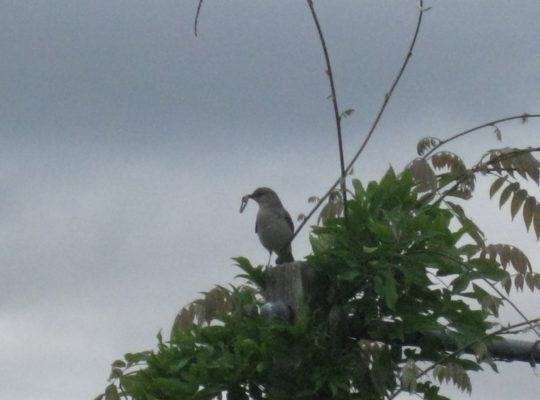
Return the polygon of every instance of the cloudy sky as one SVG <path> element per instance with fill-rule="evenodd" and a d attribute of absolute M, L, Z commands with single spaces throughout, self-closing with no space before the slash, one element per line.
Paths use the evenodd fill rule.
<path fill-rule="evenodd" d="M 255 206 L 251 203 L 244 214 L 238 214 L 241 196 L 262 184 L 276 189 L 292 215 L 308 211 L 307 197 L 323 193 L 337 176 L 338 155 L 324 64 L 314 25 L 304 1 L 205 0 L 197 39 L 191 31 L 197 0 L 3 0 L 0 7 L 0 398 L 16 400 L 90 399 L 105 388 L 110 362 L 128 352 L 151 348 L 160 329 L 168 332 L 177 310 L 216 283 L 229 283 L 237 273 L 229 257 L 243 255 L 260 264 L 267 258 L 254 233 Z M 538 50 L 540 3 L 536 0 L 426 1 L 429 6 L 413 58 L 370 145 L 354 169 L 356 177 L 366 180 L 379 178 L 390 164 L 400 168 L 414 156 L 417 139 L 429 135 L 443 137 L 490 120 L 525 112 L 540 113 L 540 54 Z M 340 105 L 357 111 L 344 122 L 344 139 L 349 158 L 362 140 L 402 60 L 413 31 L 418 10 L 416 0 L 370 1 L 316 1 L 333 62 Z M 501 374 L 474 375 L 472 399 L 532 399 L 540 391 L 540 379 L 529 366 L 514 363 L 500 365 Z M 517 243 L 539 265 L 538 244 L 519 221 L 511 224 L 507 209 L 500 214 L 484 193 L 489 182 L 481 182 L 478 199 L 470 206 L 491 242 Z M 503 144 L 497 143 L 490 129 L 449 146 L 472 161 L 492 147 L 540 145 L 540 121 L 531 120 L 526 126 L 517 121 L 501 125 Z M 520 293 L 515 300 L 530 317 L 539 317 L 539 296 Z M 306 231 L 293 244 L 297 259 L 309 252 Z M 505 321 L 518 321 L 511 309 L 503 315 Z"/>

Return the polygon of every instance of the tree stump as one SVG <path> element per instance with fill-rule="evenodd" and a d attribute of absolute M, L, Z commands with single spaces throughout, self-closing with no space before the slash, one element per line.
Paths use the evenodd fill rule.
<path fill-rule="evenodd" d="M 262 294 L 267 303 L 263 312 L 268 313 L 269 316 L 279 316 L 288 319 L 293 320 L 298 313 L 302 305 L 311 305 L 312 301 L 312 295 L 316 292 L 314 287 L 316 274 L 313 268 L 302 261 L 289 262 L 269 268 L 266 272 L 266 278 L 265 287 Z"/>

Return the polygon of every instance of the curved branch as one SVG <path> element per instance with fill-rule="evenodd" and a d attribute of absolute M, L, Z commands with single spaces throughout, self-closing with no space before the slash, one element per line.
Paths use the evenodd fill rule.
<path fill-rule="evenodd" d="M 314 7 L 313 0 L 307 0 L 308 7 L 309 7 L 315 24 L 323 51 L 327 69 L 327 75 L 329 79 L 330 87 L 337 133 L 340 161 L 340 165 L 341 179 L 340 179 L 345 219 L 347 219 L 347 204 L 346 181 L 346 173 L 344 161 L 344 155 L 342 139 L 341 122 L 341 116 L 339 110 L 333 74 L 329 54 L 321 27 Z"/>
<path fill-rule="evenodd" d="M 196 12 L 194 23 L 194 34 L 197 38 L 198 33 L 197 29 L 198 25 L 198 21 L 200 13 L 201 8 L 202 6 L 203 0 L 199 0 L 199 1 Z"/>
<path fill-rule="evenodd" d="M 539 118 L 540 114 L 530 114 L 524 113 L 524 114 L 507 117 L 491 121 L 466 130 L 458 133 L 444 140 L 443 140 L 423 156 L 423 159 L 425 159 L 435 151 L 442 146 L 465 135 L 496 124 L 517 119 L 521 119 L 525 121 L 529 118 Z"/>
<path fill-rule="evenodd" d="M 418 36 L 424 11 L 423 4 L 423 0 L 420 0 L 419 7 L 419 13 L 415 31 L 410 45 L 407 52 L 403 63 L 389 90 L 385 95 L 385 98 L 367 135 L 360 147 L 346 167 L 345 172 L 349 172 L 367 145 L 380 121 L 388 103 L 408 64 L 413 52 Z M 291 240 L 292 241 L 297 235 L 322 204 L 328 197 L 340 182 L 342 178 L 341 176 L 319 200 L 312 210 L 308 213 L 302 222 L 297 228 Z"/>

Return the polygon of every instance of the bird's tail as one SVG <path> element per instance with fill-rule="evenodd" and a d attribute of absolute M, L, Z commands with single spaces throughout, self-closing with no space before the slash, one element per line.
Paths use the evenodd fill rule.
<path fill-rule="evenodd" d="M 292 254 L 291 246 L 289 245 L 286 249 L 282 251 L 277 254 L 278 256 L 276 259 L 276 265 L 294 261 L 294 258 Z"/>

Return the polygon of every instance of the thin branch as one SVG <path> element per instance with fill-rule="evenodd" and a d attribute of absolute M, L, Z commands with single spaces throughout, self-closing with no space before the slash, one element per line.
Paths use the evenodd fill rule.
<path fill-rule="evenodd" d="M 328 50 L 320 24 L 312 0 L 306 0 L 315 24 L 323 51 L 327 69 L 326 72 L 329 80 L 335 120 L 337 133 L 340 161 L 340 167 L 341 177 L 340 181 L 341 185 L 342 198 L 344 206 L 344 215 L 347 220 L 347 204 L 346 181 L 346 176 L 342 138 L 341 121 L 341 117 L 338 106 L 337 97 L 332 69 Z"/>
<path fill-rule="evenodd" d="M 419 5 L 419 14 L 417 23 L 413 38 L 401 68 L 392 84 L 390 90 L 385 94 L 385 98 L 381 107 L 364 141 L 350 162 L 347 166 L 346 171 L 350 170 L 365 148 L 377 126 L 395 89 L 403 74 L 413 54 L 413 50 L 416 42 L 421 24 L 424 11 L 423 4 L 423 0 L 420 0 Z"/>
<path fill-rule="evenodd" d="M 194 34 L 197 38 L 198 33 L 197 29 L 198 25 L 198 21 L 200 13 L 200 12 L 202 6 L 203 0 L 199 0 L 198 6 L 196 12 L 194 23 Z"/>
<path fill-rule="evenodd" d="M 510 298 L 505 295 L 494 284 L 488 281 L 487 279 L 483 278 L 486 283 L 491 286 L 493 290 L 515 310 L 523 319 L 523 320 L 528 322 L 530 321 L 526 315 L 520 310 L 514 302 L 510 300 Z M 537 336 L 540 336 L 540 334 L 537 327 L 531 325 L 531 329 L 534 331 Z"/>
<path fill-rule="evenodd" d="M 500 329 L 485 335 L 481 338 L 475 340 L 459 348 L 455 351 L 444 356 L 438 361 L 427 368 L 423 370 L 417 375 L 416 379 L 418 379 L 426 374 L 449 359 L 454 357 L 467 350 L 468 348 L 477 343 L 482 342 L 491 337 L 507 333 L 512 330 L 518 327 L 524 326 L 529 324 L 529 322 L 522 322 Z M 402 392 L 403 392 L 403 388 L 400 388 L 390 395 L 389 400 L 393 399 Z M 536 323 L 540 322 L 540 318 L 537 318 L 530 321 L 530 323 Z"/>
<path fill-rule="evenodd" d="M 440 360 L 424 370 L 418 377 L 423 376 L 437 365 L 439 365 L 443 362 L 452 357 L 454 357 L 464 351 L 469 347 L 479 342 L 482 342 L 491 337 L 511 332 L 513 329 L 527 325 L 533 324 L 537 324 L 540 322 L 540 318 L 536 318 L 531 320 L 511 325 L 504 327 L 485 335 L 481 338 L 472 341 L 451 353 L 445 356 Z"/>
<path fill-rule="evenodd" d="M 428 272 L 429 276 L 430 275 L 441 283 L 444 287 L 448 289 L 449 287 L 450 286 L 439 277 L 435 274 L 431 272 Z"/>
<path fill-rule="evenodd" d="M 394 92 L 412 56 L 413 52 L 418 36 L 424 11 L 423 4 L 423 0 L 420 0 L 419 9 L 419 13 L 415 31 L 411 43 L 407 52 L 403 63 L 391 86 L 390 90 L 385 94 L 385 98 L 367 135 L 360 147 L 345 169 L 346 173 L 351 170 L 354 164 L 362 153 L 364 149 L 367 145 L 379 123 L 388 103 Z M 308 213 L 303 221 L 297 228 L 291 240 L 292 241 L 331 193 L 340 182 L 342 178 L 340 177 L 319 200 L 312 210 Z"/>
<path fill-rule="evenodd" d="M 540 336 L 536 329 L 536 328 L 529 318 L 506 296 L 492 283 L 488 279 L 481 277 L 482 280 L 486 283 L 504 300 L 509 303 L 512 308 L 524 319 L 524 321 L 529 323 L 531 328 L 533 329 L 537 336 Z M 435 251 L 428 250 L 424 251 L 416 251 L 413 253 L 420 253 L 436 255 L 446 258 L 458 264 L 465 269 L 470 270 L 470 266 L 461 260 L 446 254 L 437 252 Z"/>
<path fill-rule="evenodd" d="M 525 114 L 516 115 L 495 120 L 477 126 L 458 133 L 444 140 L 443 140 L 423 156 L 423 159 L 425 159 L 435 151 L 442 146 L 450 142 L 470 133 L 474 132 L 487 127 L 492 127 L 496 124 L 512 120 L 519 119 L 525 120 L 529 118 L 539 118 L 540 114 L 531 114 L 523 113 Z"/>
<path fill-rule="evenodd" d="M 531 148 L 517 149 L 513 151 L 505 153 L 503 153 L 499 156 L 490 160 L 486 161 L 483 165 L 488 165 L 493 164 L 497 162 L 502 161 L 509 159 L 510 159 L 521 154 L 529 153 L 538 152 L 540 151 L 540 147 L 533 147 L 535 148 Z M 478 162 L 478 168 L 480 169 L 482 165 Z"/>

